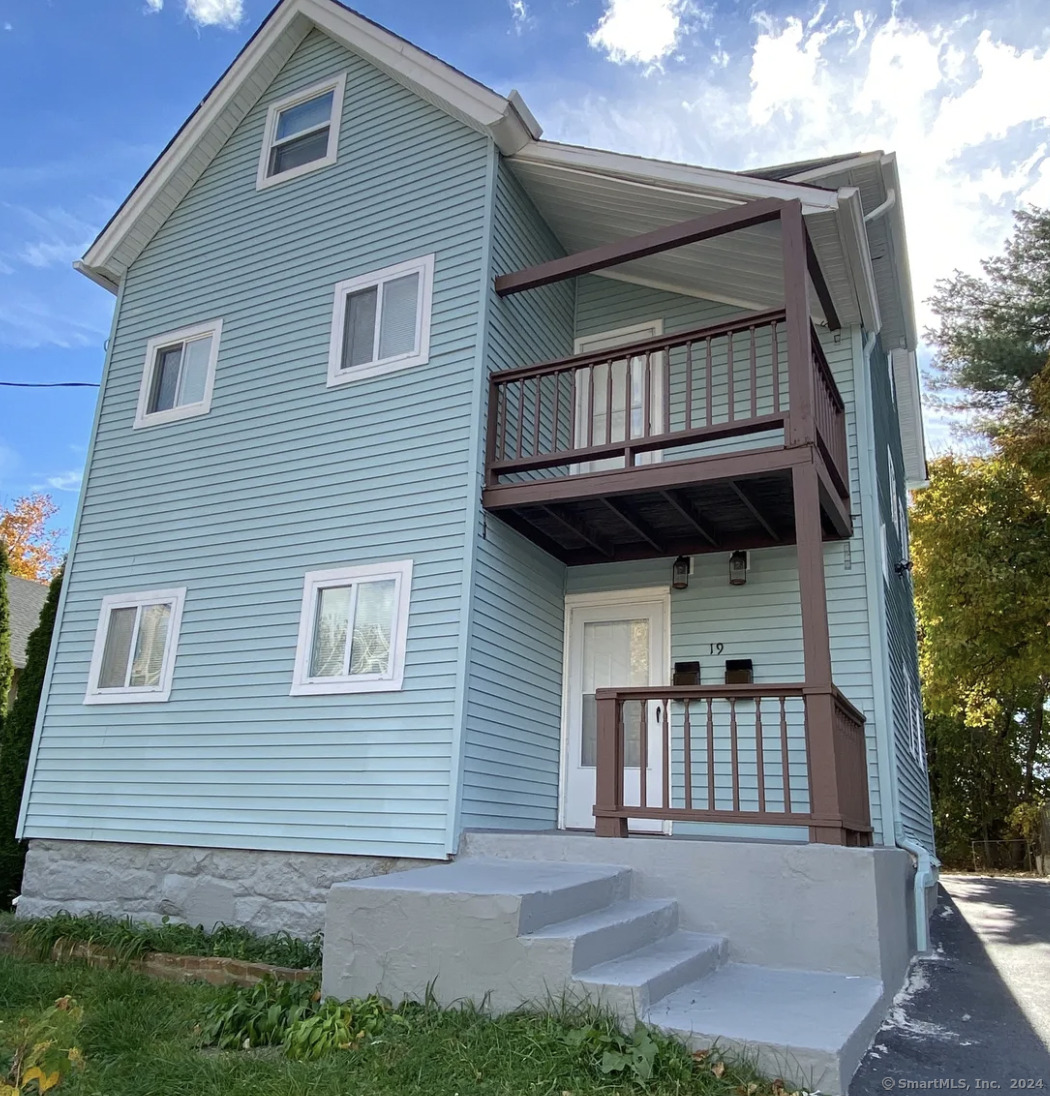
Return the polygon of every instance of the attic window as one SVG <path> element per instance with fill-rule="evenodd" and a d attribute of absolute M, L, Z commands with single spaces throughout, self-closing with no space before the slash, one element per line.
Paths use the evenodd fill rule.
<path fill-rule="evenodd" d="M 290 179 L 336 162 L 339 128 L 345 85 L 345 73 L 339 76 L 299 91 L 271 105 L 268 110 L 263 147 L 257 177 L 257 189 Z"/>

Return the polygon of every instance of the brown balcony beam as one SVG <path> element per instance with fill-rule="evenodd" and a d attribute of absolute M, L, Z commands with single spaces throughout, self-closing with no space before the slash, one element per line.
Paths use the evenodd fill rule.
<path fill-rule="evenodd" d="M 780 542 L 784 539 L 776 532 L 751 500 L 741 485 L 735 481 L 731 481 L 730 486 L 734 492 L 755 520 L 775 542 Z"/>
<path fill-rule="evenodd" d="M 623 506 L 606 496 L 601 502 L 638 536 L 648 543 L 651 547 L 661 554 L 666 554 L 666 547 L 655 539 L 653 535 L 636 519 L 631 517 L 625 510 Z"/>
<path fill-rule="evenodd" d="M 807 269 L 830 331 L 839 331 L 842 325 L 837 314 L 831 295 L 830 290 L 825 279 L 807 230 L 804 234 L 805 238 Z"/>
<path fill-rule="evenodd" d="M 712 238 L 737 230 L 779 219 L 784 208 L 791 203 L 775 199 L 762 199 L 637 235 L 629 237 L 497 277 L 495 281 L 496 292 L 501 296 L 536 288 Z"/>
<path fill-rule="evenodd" d="M 681 515 L 695 530 L 703 538 L 713 547 L 718 548 L 719 542 L 713 533 L 709 530 L 695 511 L 695 507 L 686 500 L 679 499 L 675 492 L 670 490 L 662 492 L 662 495 L 677 513 Z"/>

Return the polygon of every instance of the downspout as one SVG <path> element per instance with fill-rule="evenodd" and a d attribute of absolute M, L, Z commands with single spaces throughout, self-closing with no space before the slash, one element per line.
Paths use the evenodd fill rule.
<path fill-rule="evenodd" d="M 895 205 L 896 199 L 896 191 L 892 188 L 888 188 L 886 200 L 866 214 L 863 219 L 865 224 L 871 223 L 879 218 Z"/>
<path fill-rule="evenodd" d="M 895 824 L 895 838 L 897 846 L 915 856 L 917 864 L 913 888 L 917 951 L 921 954 L 930 950 L 928 926 L 928 909 L 926 897 L 927 890 L 938 885 L 940 861 L 934 856 L 919 842 L 901 832 L 900 827 Z"/>
<path fill-rule="evenodd" d="M 888 798 L 895 845 L 915 857 L 916 869 L 913 888 L 916 947 L 920 954 L 930 949 L 926 892 L 937 885 L 940 862 L 920 842 L 904 834 L 900 821 L 896 775 L 895 735 L 887 660 L 885 622 L 887 618 L 884 589 L 880 578 L 881 562 L 878 557 L 881 547 L 878 536 L 879 503 L 875 480 L 876 459 L 873 416 L 858 408 L 858 422 L 866 425 L 864 443 L 867 459 L 861 462 L 862 520 L 864 532 L 870 607 L 877 609 L 874 621 L 869 611 L 869 634 L 871 639 L 873 680 L 877 706 L 883 709 L 882 725 L 886 730 L 886 749 L 880 757 L 880 790 L 883 809 L 883 835 L 887 836 L 885 805 Z M 870 359 L 877 337 L 873 332 L 868 334 L 863 346 L 861 364 L 862 375 L 857 380 L 856 391 L 863 394 L 864 411 L 870 413 Z M 880 206 L 873 215 L 884 209 Z"/>

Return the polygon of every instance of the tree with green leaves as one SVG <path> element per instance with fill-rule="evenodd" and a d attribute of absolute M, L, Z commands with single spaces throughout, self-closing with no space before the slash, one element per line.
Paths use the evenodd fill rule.
<path fill-rule="evenodd" d="M 934 383 L 951 405 L 977 413 L 976 425 L 993 438 L 1034 413 L 1032 383 L 1046 367 L 1050 350 L 1050 211 L 1034 207 L 1015 211 L 1014 233 L 1005 243 L 1003 253 L 982 262 L 983 277 L 957 271 L 949 278 L 939 281 L 930 303 L 940 323 L 926 333 L 937 352 Z"/>
<path fill-rule="evenodd" d="M 1050 508 L 1025 469 L 1004 459 L 945 457 L 930 462 L 930 487 L 917 495 L 911 510 L 912 549 L 931 786 L 940 849 L 962 849 L 972 840 L 992 842 L 1008 836 L 1010 815 L 1019 804 L 1039 798 L 1050 785 L 1043 775 L 1050 760 L 1050 738 L 1045 727 L 1050 674 Z"/>
<path fill-rule="evenodd" d="M 15 834 L 39 704 L 41 699 L 61 589 L 62 575 L 61 570 L 52 581 L 37 626 L 28 639 L 25 666 L 20 677 L 18 691 L 13 706 L 0 727 L 0 904 L 8 904 L 20 891 L 25 855 L 25 843 L 17 840 Z"/>

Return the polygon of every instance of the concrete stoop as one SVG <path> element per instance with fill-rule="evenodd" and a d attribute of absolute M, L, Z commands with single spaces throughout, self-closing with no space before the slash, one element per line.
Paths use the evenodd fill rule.
<path fill-rule="evenodd" d="M 693 1049 L 718 1045 L 747 1051 L 765 1071 L 828 1093 L 842 1093 L 881 1020 L 882 984 L 876 979 L 770 968 L 729 962 L 729 945 L 724 937 L 680 929 L 678 902 L 670 898 L 631 898 L 632 870 L 621 866 L 470 857 L 448 864 L 339 884 L 331 888 L 327 907 L 322 990 L 327 995 L 348 998 L 378 992 L 392 1000 L 421 999 L 429 993 L 445 1006 L 466 999 L 503 1013 L 526 1004 L 591 1001 L 614 1011 L 627 1026 L 638 1018 L 684 1039 Z"/>

